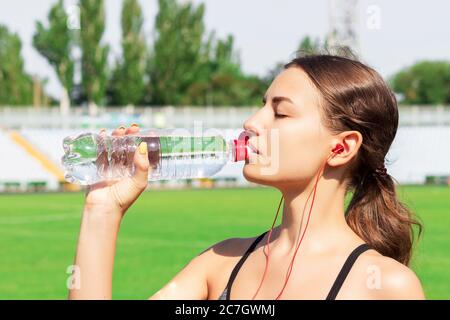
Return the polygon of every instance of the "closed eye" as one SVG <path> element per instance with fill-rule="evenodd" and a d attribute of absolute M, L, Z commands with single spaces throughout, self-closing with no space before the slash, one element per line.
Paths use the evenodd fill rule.
<path fill-rule="evenodd" d="M 274 114 L 275 118 L 282 118 L 289 117 L 287 115 L 279 114 L 280 113 L 276 113 Z"/>
<path fill-rule="evenodd" d="M 286 101 L 292 103 L 292 102 L 289 98 L 283 97 L 276 97 L 272 98 L 272 105 L 274 109 L 274 117 L 277 118 L 285 118 L 289 116 L 282 114 L 276 112 L 277 109 L 279 104 Z M 262 100 L 263 106 L 265 106 L 267 102 L 267 98 L 265 97 L 264 96 Z"/>

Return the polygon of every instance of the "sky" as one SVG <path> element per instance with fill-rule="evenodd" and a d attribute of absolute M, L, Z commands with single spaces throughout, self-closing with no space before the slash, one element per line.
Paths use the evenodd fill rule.
<path fill-rule="evenodd" d="M 243 70 L 250 74 L 264 75 L 279 62 L 287 62 L 293 57 L 301 39 L 307 35 L 324 38 L 330 26 L 330 0 L 189 0 L 195 4 L 206 3 L 205 24 L 208 31 L 215 30 L 217 36 L 222 38 L 231 33 L 235 38 L 235 46 L 240 55 Z M 356 23 L 361 60 L 374 68 L 386 78 L 402 68 L 422 59 L 450 59 L 450 25 L 448 18 L 450 11 L 450 0 L 359 0 L 356 9 L 358 19 Z M 22 54 L 24 58 L 26 71 L 48 79 L 46 90 L 55 97 L 60 97 L 61 87 L 53 70 L 43 57 L 33 48 L 32 41 L 36 20 L 45 21 L 49 10 L 56 0 L 0 0 L 0 24 L 6 25 L 10 30 L 19 34 L 23 43 Z M 120 55 L 120 26 L 121 0 L 105 0 L 106 14 L 106 29 L 103 40 L 111 46 L 110 62 Z M 144 32 L 150 43 L 154 36 L 153 26 L 157 8 L 157 0 L 140 0 L 145 19 Z M 77 0 L 65 0 L 66 7 L 76 4 Z"/>

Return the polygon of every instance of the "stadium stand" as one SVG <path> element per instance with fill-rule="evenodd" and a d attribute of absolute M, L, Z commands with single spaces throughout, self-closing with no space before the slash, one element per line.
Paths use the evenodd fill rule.
<path fill-rule="evenodd" d="M 173 108 L 167 107 L 157 111 L 146 110 L 127 118 L 112 115 L 124 115 L 119 112 L 97 118 L 88 118 L 77 111 L 65 118 L 56 112 L 29 110 L 14 110 L 6 109 L 0 112 L 0 191 L 53 190 L 68 189 L 67 184 L 63 184 L 63 169 L 60 161 L 63 154 L 62 143 L 64 137 L 90 131 L 97 132 L 101 127 L 112 128 L 124 123 L 138 122 L 144 128 L 155 127 L 155 115 L 160 114 L 167 116 L 165 126 L 184 128 L 192 126 L 194 119 L 201 118 L 202 110 L 181 109 L 185 112 L 173 112 Z M 429 182 L 450 184 L 450 117 L 450 109 L 438 108 L 432 111 L 428 108 L 414 109 L 402 112 L 402 120 L 396 137 L 386 158 L 386 166 L 389 174 L 393 176 L 399 184 L 421 184 Z M 178 188 L 187 186 L 198 187 L 215 187 L 252 186 L 250 182 L 246 181 L 242 174 L 243 163 L 229 163 L 219 172 L 211 178 L 175 181 L 158 181 L 151 184 L 148 188 Z M 215 127 L 228 140 L 236 137 L 243 130 L 241 126 L 252 110 L 224 110 L 206 109 L 210 111 L 203 110 L 204 117 L 210 120 L 202 123 L 202 130 Z M 223 123 L 217 127 L 220 118 Z"/>
<path fill-rule="evenodd" d="M 399 183 L 408 184 L 422 184 L 426 182 L 428 177 L 450 177 L 450 126 L 406 126 L 399 128 L 393 144 L 387 156 L 388 161 L 386 167 L 388 171 Z"/>
<path fill-rule="evenodd" d="M 8 133 L 0 131 L 0 144 L 1 148 L 0 165 L 0 191 L 25 191 L 30 190 L 35 191 L 36 189 L 43 188 L 47 190 L 57 190 L 59 185 L 58 179 L 52 174 L 43 168 L 39 162 L 33 158 L 22 148 L 12 141 Z"/>
<path fill-rule="evenodd" d="M 26 128 L 21 130 L 20 129 L 20 133 L 30 142 L 34 145 L 47 157 L 56 165 L 62 168 L 61 163 L 61 158 L 63 154 L 62 142 L 64 138 L 71 135 L 75 135 L 86 131 L 82 129 L 48 129 Z"/>

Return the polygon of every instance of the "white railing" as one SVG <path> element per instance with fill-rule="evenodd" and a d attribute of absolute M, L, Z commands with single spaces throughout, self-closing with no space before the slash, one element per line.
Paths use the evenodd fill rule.
<path fill-rule="evenodd" d="M 62 113 L 58 107 L 50 108 L 16 107 L 0 107 L 0 127 L 11 128 L 103 128 L 111 128 L 121 125 L 126 125 L 135 122 L 145 127 L 151 128 L 166 127 L 180 127 L 185 128 L 193 126 L 195 122 L 200 123 L 203 127 L 216 128 L 240 128 L 246 119 L 261 107 L 168 107 L 124 107 L 98 108 L 95 114 L 90 113 L 86 107 L 73 107 L 67 113 Z M 450 106 L 401 106 L 399 110 L 400 116 L 400 126 L 450 125 Z"/>

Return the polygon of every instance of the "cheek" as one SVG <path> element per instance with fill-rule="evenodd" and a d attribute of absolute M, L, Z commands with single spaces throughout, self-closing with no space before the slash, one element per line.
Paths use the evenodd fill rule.
<path fill-rule="evenodd" d="M 276 131 L 276 133 L 269 138 L 267 146 L 271 160 L 254 164 L 246 165 L 243 172 L 245 177 L 252 182 L 270 184 L 283 181 L 299 181 L 309 179 L 314 176 L 322 163 L 323 154 L 323 146 L 326 145 L 319 126 L 313 122 L 294 122 L 288 123 L 286 120 Z"/>
<path fill-rule="evenodd" d="M 321 152 L 321 146 L 323 143 L 316 125 L 312 125 L 305 123 L 294 127 L 287 126 L 283 133 L 283 137 L 280 141 L 280 175 L 287 177 L 292 177 L 295 179 L 302 179 L 310 176 L 314 174 Z"/>

